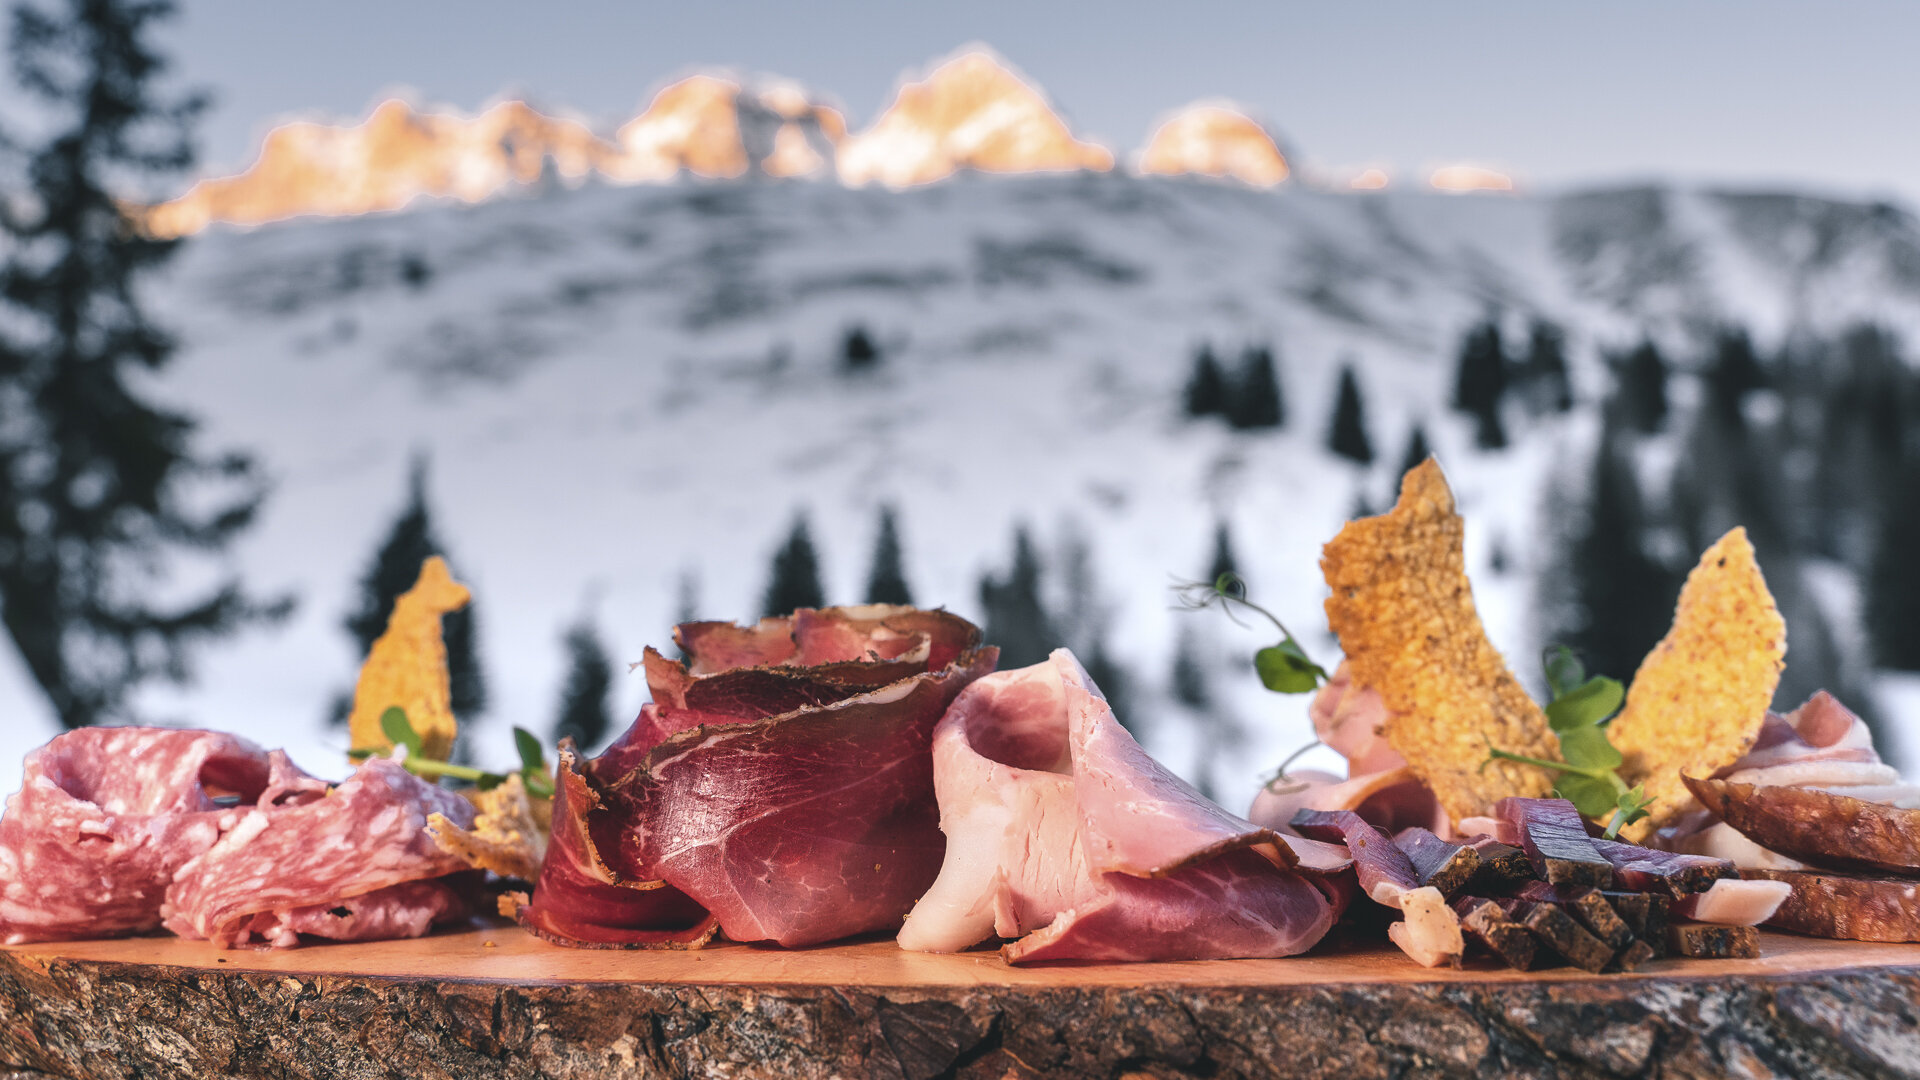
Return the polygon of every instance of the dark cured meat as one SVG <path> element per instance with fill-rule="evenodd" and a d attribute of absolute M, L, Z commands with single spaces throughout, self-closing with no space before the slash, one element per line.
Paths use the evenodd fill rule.
<path fill-rule="evenodd" d="M 1532 866 L 1525 852 L 1519 848 L 1501 842 L 1489 836 L 1478 836 L 1467 843 L 1477 853 L 1479 866 L 1470 883 L 1470 890 L 1478 893 L 1503 892 L 1512 887 L 1532 879 Z"/>
<path fill-rule="evenodd" d="M 1377 903 L 1397 909 L 1399 894 L 1422 885 L 1413 864 L 1385 833 L 1364 821 L 1355 811 L 1299 810 L 1289 824 L 1305 837 L 1330 842 L 1344 841 L 1354 860 L 1354 868 L 1361 890 Z"/>
<path fill-rule="evenodd" d="M 326 905 L 408 882 L 439 877 L 466 869 L 466 862 L 440 849 L 426 829 L 427 816 L 438 812 L 462 828 L 473 824 L 473 805 L 453 792 L 425 782 L 388 758 L 371 758 L 347 780 L 322 794 L 323 785 L 295 770 L 263 792 L 260 805 L 250 809 L 213 845 L 181 867 L 168 888 L 162 913 L 165 926 L 183 937 L 208 939 L 220 947 L 249 943 L 258 924 L 277 931 L 278 919 L 259 924 L 258 916 L 283 916 L 298 909 Z M 290 934 L 268 938 L 270 944 L 293 944 Z"/>
<path fill-rule="evenodd" d="M 675 631 L 688 660 L 684 666 L 649 650 L 645 666 L 654 701 L 603 756 L 565 769 L 554 815 L 554 837 L 531 901 L 516 910 L 521 923 L 556 943 L 584 946 L 689 947 L 720 929 L 736 940 L 805 944 L 895 926 L 936 872 L 944 845 L 937 828 L 931 779 L 930 732 L 958 690 L 992 668 L 997 650 L 980 648 L 978 628 L 945 612 L 872 605 L 803 612 L 744 628 L 722 623 L 688 623 Z"/>
<path fill-rule="evenodd" d="M 1554 884 L 1608 886 L 1613 882 L 1613 866 L 1593 845 L 1587 833 L 1585 820 L 1571 802 L 1565 800 L 1508 797 L 1496 805 L 1496 815 L 1520 829 L 1520 845 L 1526 852 L 1538 876 Z"/>
<path fill-rule="evenodd" d="M 1782 786 L 1757 787 L 1750 784 L 1682 776 L 1684 783 L 1705 808 L 1760 846 L 1816 866 L 1920 876 L 1920 812 L 1809 788 Z"/>
<path fill-rule="evenodd" d="M 0 938 L 5 944 L 126 934 L 158 927 L 166 886 L 179 866 L 208 848 L 249 810 L 245 805 L 223 809 L 213 801 L 214 794 L 231 795 L 250 805 L 270 783 L 269 755 L 246 740 L 213 732 L 124 727 L 83 729 L 62 734 L 26 756 L 22 790 L 9 798 L 0 825 Z"/>
<path fill-rule="evenodd" d="M 1759 958 L 1758 932 L 1751 927 L 1696 923 L 1677 923 L 1669 926 L 1668 943 L 1671 951 L 1681 956 L 1712 959 L 1742 958 L 1746 959 Z"/>
<path fill-rule="evenodd" d="M 1614 951 L 1583 927 L 1559 905 L 1550 903 L 1532 903 L 1517 900 L 1517 906 L 1511 914 L 1540 940 L 1574 965 L 1595 973 L 1603 971 L 1612 960 Z"/>
<path fill-rule="evenodd" d="M 1611 970 L 1630 972 L 1636 970 L 1647 962 L 1664 954 L 1664 950 L 1658 949 L 1645 940 L 1635 938 L 1615 956 Z"/>
<path fill-rule="evenodd" d="M 1473 848 L 1443 840 L 1427 829 L 1412 827 L 1400 831 L 1393 838 L 1394 844 L 1408 857 L 1414 868 L 1419 885 L 1436 887 L 1443 895 L 1451 897 L 1465 887 L 1479 869 L 1480 861 L 1478 852 Z"/>
<path fill-rule="evenodd" d="M 1626 922 L 1614 909 L 1599 890 L 1589 887 L 1556 886 L 1535 880 L 1520 889 L 1514 894 L 1521 899 L 1537 903 L 1553 903 L 1564 907 L 1588 930 L 1611 949 L 1616 951 L 1625 948 L 1635 936 Z"/>
<path fill-rule="evenodd" d="M 1635 936 L 1652 946 L 1657 956 L 1664 953 L 1671 901 L 1665 893 L 1649 892 L 1608 892 L 1604 895 Z"/>
<path fill-rule="evenodd" d="M 1910 880 L 1856 877 L 1831 873 L 1743 869 L 1740 874 L 1747 879 L 1789 882 L 1793 892 L 1765 924 L 1769 927 L 1825 938 L 1882 942 L 1920 942 L 1920 884 Z"/>
<path fill-rule="evenodd" d="M 1590 842 L 1612 865 L 1619 885 L 1624 889 L 1641 892 L 1666 891 L 1677 898 L 1710 889 L 1714 881 L 1737 876 L 1737 872 L 1731 862 L 1706 856 L 1669 852 L 1594 837 Z"/>
<path fill-rule="evenodd" d="M 1517 970 L 1528 970 L 1533 966 L 1537 951 L 1536 940 L 1531 932 L 1510 917 L 1499 904 L 1481 897 L 1462 897 L 1454 902 L 1454 909 L 1460 915 L 1462 928 L 1510 967 Z"/>

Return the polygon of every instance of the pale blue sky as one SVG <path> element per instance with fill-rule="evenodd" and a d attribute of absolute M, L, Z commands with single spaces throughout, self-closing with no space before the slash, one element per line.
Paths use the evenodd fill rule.
<path fill-rule="evenodd" d="M 1791 183 L 1920 203 L 1920 4 L 1887 2 L 1566 2 L 1182 3 L 1118 1 L 1070 5 L 977 0 L 950 4 L 862 2 L 637 4 L 479 0 L 182 0 L 182 17 L 164 35 L 183 74 L 211 86 L 220 97 L 202 132 L 206 167 L 215 171 L 243 164 L 271 119 L 294 111 L 357 115 L 388 88 L 412 86 L 425 101 L 471 109 L 506 89 L 610 123 L 629 116 L 663 80 L 697 66 L 724 65 L 794 77 L 840 100 L 857 129 L 883 106 L 899 74 L 974 39 L 993 45 L 1043 86 L 1080 129 L 1125 152 L 1140 145 L 1157 114 L 1200 97 L 1228 96 L 1259 110 L 1313 167 L 1390 166 L 1409 176 L 1441 161 L 1470 160 L 1503 167 L 1536 186 L 1654 176 L 1751 184 Z"/>

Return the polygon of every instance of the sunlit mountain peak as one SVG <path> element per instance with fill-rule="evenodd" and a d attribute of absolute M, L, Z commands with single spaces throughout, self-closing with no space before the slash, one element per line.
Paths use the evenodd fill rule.
<path fill-rule="evenodd" d="M 472 117 L 446 111 L 422 111 L 397 98 L 379 104 L 361 124 L 342 126 L 309 121 L 289 122 L 268 132 L 256 161 L 240 175 L 199 181 L 181 197 L 148 210 L 144 223 L 156 235 L 175 236 L 196 232 L 214 221 L 254 225 L 306 214 L 345 215 L 400 209 L 419 196 L 451 196 L 471 203 L 489 197 L 510 184 L 537 182 L 548 168 L 568 181 L 585 177 L 609 149 L 583 123 L 544 115 L 522 101 L 503 101 Z"/>
<path fill-rule="evenodd" d="M 802 176 L 820 173 L 845 133 L 845 122 L 837 110 L 818 103 L 796 84 L 783 81 L 746 86 L 736 79 L 712 75 L 694 75 L 662 88 L 643 113 L 622 127 L 615 136 L 619 151 L 601 164 L 601 173 L 614 182 L 666 181 L 683 171 L 707 178 L 736 178 L 756 169 L 777 176 Z"/>
<path fill-rule="evenodd" d="M 1436 169 L 1429 178 L 1430 185 L 1437 190 L 1460 193 L 1469 192 L 1509 192 L 1515 189 L 1512 177 L 1497 171 L 1476 165 L 1458 164 Z"/>
<path fill-rule="evenodd" d="M 1113 154 L 1103 146 L 1078 140 L 1041 91 L 984 46 L 971 46 L 932 69 L 920 80 L 903 82 L 890 106 L 872 126 L 841 144 L 837 162 L 840 179 L 853 185 L 875 182 L 901 187 L 932 182 L 966 169 L 990 172 L 1105 171 L 1113 167 Z"/>
<path fill-rule="evenodd" d="M 1367 167 L 1350 179 L 1347 186 L 1353 190 L 1369 191 L 1385 189 L 1389 186 L 1390 176 L 1383 170 L 1377 167 Z"/>
<path fill-rule="evenodd" d="M 1273 187 L 1289 177 L 1290 165 L 1271 134 L 1257 121 L 1236 106 L 1220 102 L 1200 102 L 1179 111 L 1158 125 L 1140 156 L 1138 166 L 1141 173 L 1169 175 L 1195 174 L 1216 177 L 1229 177 L 1257 187 Z"/>

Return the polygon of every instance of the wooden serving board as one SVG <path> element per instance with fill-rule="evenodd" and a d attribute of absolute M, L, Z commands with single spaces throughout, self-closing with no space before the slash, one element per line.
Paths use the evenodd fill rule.
<path fill-rule="evenodd" d="M 1766 934 L 1758 961 L 1658 961 L 1631 975 L 1594 976 L 1566 968 L 1524 974 L 1480 965 L 1456 972 L 1421 969 L 1384 945 L 1329 947 L 1286 960 L 1009 967 L 993 951 L 944 956 L 905 953 L 885 939 L 796 951 L 721 943 L 695 952 L 568 951 L 500 926 L 470 928 L 413 941 L 313 946 L 289 951 L 215 950 L 203 943 L 157 938 L 19 946 L 0 950 L 0 1068 L 65 1077 L 204 1076 L 398 1077 L 813 1076 L 1327 1076 L 1347 1080 L 1407 1076 L 1920 1076 L 1920 945 L 1870 945 Z"/>

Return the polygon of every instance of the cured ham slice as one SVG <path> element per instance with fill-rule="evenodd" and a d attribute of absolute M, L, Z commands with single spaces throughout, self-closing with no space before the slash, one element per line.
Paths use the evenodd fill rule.
<path fill-rule="evenodd" d="M 423 781 L 390 759 L 374 758 L 363 763 L 349 779 L 323 794 L 310 777 L 290 772 L 211 846 L 180 867 L 166 893 L 162 914 L 165 926 L 183 937 L 206 939 L 221 947 L 249 944 L 261 926 L 269 944 L 287 944 L 303 909 L 325 907 L 402 884 L 436 878 L 466 869 L 466 862 L 440 849 L 426 829 L 428 816 L 438 813 L 462 827 L 473 823 L 473 806 L 456 794 Z"/>
<path fill-rule="evenodd" d="M 909 916 L 898 938 L 903 947 L 919 951 L 956 951 L 993 936 L 1020 937 L 1003 951 L 1010 963 L 1073 959 L 1158 960 L 1292 955 L 1313 946 L 1331 926 L 1347 854 L 1336 845 L 1315 845 L 1308 855 L 1312 879 L 1289 870 L 1300 858 L 1280 835 L 1222 811 L 1147 755 L 1114 719 L 1111 708 L 1070 653 L 1060 649 L 1040 665 L 981 678 L 957 698 L 934 734 L 935 788 L 948 845 L 939 875 Z"/>
<path fill-rule="evenodd" d="M 933 799 L 932 732 L 961 689 L 991 670 L 998 651 L 980 647 L 978 628 L 945 612 L 871 605 L 800 612 L 747 627 L 695 622 L 676 629 L 684 663 L 649 650 L 644 665 L 654 700 L 602 756 L 586 762 L 564 753 L 552 838 L 533 897 L 515 911 L 527 927 L 558 943 L 582 946 L 695 946 L 718 930 L 734 940 L 803 945 L 894 926 L 934 879 L 944 851 Z"/>
<path fill-rule="evenodd" d="M 211 732 L 127 727 L 83 729 L 63 734 L 26 756 L 22 789 L 8 800 L 0 825 L 0 937 L 6 944 L 135 933 L 159 926 L 165 890 L 178 868 L 214 844 L 268 788 L 271 772 L 267 753 L 243 739 Z"/>

